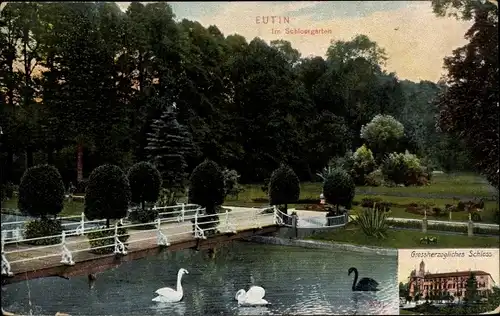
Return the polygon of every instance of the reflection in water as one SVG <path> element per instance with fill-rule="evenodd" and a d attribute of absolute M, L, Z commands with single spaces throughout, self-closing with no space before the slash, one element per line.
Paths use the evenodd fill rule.
<path fill-rule="evenodd" d="M 2 305 L 5 310 L 28 315 L 30 308 L 27 288 L 29 284 L 33 315 L 53 315 L 58 311 L 64 311 L 72 315 L 246 315 L 280 315 L 284 313 L 316 315 L 335 314 L 398 314 L 399 304 L 396 274 L 397 258 L 368 254 L 245 243 L 236 243 L 220 251 L 212 261 L 199 252 L 189 250 L 174 252 L 164 252 L 156 256 L 125 263 L 117 268 L 100 273 L 91 291 L 86 276 L 66 280 L 59 278 L 46 278 L 8 285 L 2 295 Z M 187 269 L 190 273 L 183 278 L 184 297 L 182 302 L 165 304 L 151 301 L 155 296 L 156 289 L 175 284 L 179 267 Z M 267 307 L 240 307 L 235 299 L 236 292 L 240 289 L 247 289 L 254 285 L 262 286 L 266 292 L 265 298 L 271 305 Z M 367 276 L 376 279 L 380 284 L 378 292 L 351 292 L 352 276 L 348 276 L 346 272 L 350 266 L 356 266 L 361 271 L 369 272 Z"/>
<path fill-rule="evenodd" d="M 186 305 L 184 301 L 180 301 L 182 302 L 171 303 L 161 302 L 152 302 L 151 306 L 149 307 L 150 309 L 153 313 L 147 312 L 149 313 L 145 313 L 145 315 L 175 315 L 182 316 L 186 314 Z"/>
<path fill-rule="evenodd" d="M 271 312 L 268 307 L 264 306 L 254 306 L 250 307 L 240 306 L 237 310 L 237 315 L 242 315 L 240 316 L 249 315 L 272 315 Z"/>

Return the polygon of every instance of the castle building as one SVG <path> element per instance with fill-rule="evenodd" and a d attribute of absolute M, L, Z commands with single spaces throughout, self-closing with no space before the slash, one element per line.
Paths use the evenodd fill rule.
<path fill-rule="evenodd" d="M 409 295 L 413 297 L 419 291 L 424 298 L 431 295 L 431 293 L 447 293 L 455 298 L 460 297 L 464 297 L 466 289 L 467 281 L 472 273 L 475 275 L 478 294 L 487 296 L 492 290 L 495 283 L 490 274 L 483 271 L 462 271 L 439 273 L 429 273 L 429 271 L 425 271 L 425 265 L 424 261 L 421 261 L 418 271 L 415 269 L 410 273 L 409 282 Z"/>

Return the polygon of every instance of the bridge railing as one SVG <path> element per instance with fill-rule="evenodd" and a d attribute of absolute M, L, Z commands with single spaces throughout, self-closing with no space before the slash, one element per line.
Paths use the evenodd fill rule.
<path fill-rule="evenodd" d="M 155 221 L 147 223 L 131 224 L 124 223 L 118 220 L 113 227 L 100 229 L 100 231 L 111 231 L 111 235 L 92 239 L 79 236 L 71 235 L 64 231 L 59 235 L 25 239 L 21 242 L 14 240 L 8 241 L 4 240 L 4 233 L 2 230 L 1 251 L 1 265 L 2 275 L 12 275 L 11 264 L 24 263 L 60 257 L 60 263 L 67 265 L 75 264 L 73 257 L 76 254 L 105 248 L 114 247 L 113 252 L 118 255 L 127 255 L 127 250 L 134 244 L 148 241 L 149 247 L 153 239 L 157 245 L 168 247 L 173 240 L 183 240 L 182 236 L 193 236 L 197 238 L 205 239 L 215 229 L 221 232 L 236 232 L 241 229 L 256 228 L 276 224 L 276 209 L 271 207 L 269 212 L 265 212 L 261 209 L 227 210 L 223 213 L 219 213 L 219 219 L 213 219 L 211 214 L 201 214 L 199 209 L 191 216 L 185 216 L 183 222 L 178 222 L 176 216 L 164 219 L 159 217 Z M 35 246 L 27 245 L 27 243 L 36 241 L 53 239 L 60 238 L 60 243 L 48 245 Z M 104 245 L 91 247 L 91 242 L 112 240 L 104 243 Z M 127 228 L 129 232 L 120 235 L 120 228 Z M 126 242 L 122 242 L 119 237 L 130 236 Z M 207 227 L 205 225 L 217 223 L 216 227 Z M 4 249 L 8 246 L 18 246 L 14 249 Z M 141 227 L 147 229 L 136 230 Z M 119 226 L 119 221 L 124 224 Z"/>
<path fill-rule="evenodd" d="M 69 216 L 61 217 L 57 217 L 66 232 L 66 236 L 81 235 L 90 230 L 100 229 L 106 223 L 106 219 L 92 220 L 87 220 L 83 211 L 80 215 Z M 177 220 L 180 222 L 191 218 L 195 213 L 199 213 L 202 209 L 199 205 L 193 204 L 177 204 L 179 205 L 160 207 L 153 207 L 160 211 L 158 218 L 165 218 L 177 216 Z M 24 240 L 27 224 L 33 220 L 25 220 L 23 221 L 18 221 L 2 222 L 1 224 L 2 232 L 5 232 L 4 239 L 7 241 L 19 241 Z M 123 219 L 127 221 L 127 217 Z"/>
<path fill-rule="evenodd" d="M 328 217 L 322 216 L 306 217 L 300 218 L 291 214 L 286 214 L 278 209 L 279 208 L 274 208 L 275 217 L 278 224 L 289 227 L 306 228 L 319 228 L 328 227 L 335 228 L 345 226 L 348 222 L 348 215 L 341 215 Z M 303 224 L 306 223 L 306 225 Z"/>

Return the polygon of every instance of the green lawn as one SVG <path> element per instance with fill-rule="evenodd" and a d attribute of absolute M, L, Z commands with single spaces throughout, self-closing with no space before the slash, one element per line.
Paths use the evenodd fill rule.
<path fill-rule="evenodd" d="M 498 237 L 484 237 L 476 236 L 470 237 L 463 235 L 457 235 L 441 234 L 437 232 L 428 232 L 427 234 L 417 231 L 391 229 L 387 233 L 387 238 L 383 239 L 378 239 L 366 236 L 361 229 L 349 225 L 344 229 L 339 229 L 331 232 L 318 234 L 314 236 L 310 237 L 310 239 L 333 242 L 354 244 L 387 248 L 471 248 L 475 247 L 492 248 L 498 248 Z M 419 239 L 426 236 L 433 237 L 438 237 L 438 243 L 434 244 L 421 244 Z"/>
<path fill-rule="evenodd" d="M 487 196 L 492 196 L 494 190 L 482 177 L 475 174 L 438 174 L 433 177 L 432 182 L 429 186 L 419 187 L 358 187 L 357 189 L 364 192 L 377 192 L 381 195 L 369 195 L 359 194 L 355 196 L 354 201 L 359 203 L 364 198 L 371 198 L 378 197 L 385 201 L 393 204 L 391 217 L 410 218 L 415 218 L 420 219 L 424 216 L 406 212 L 406 207 L 411 203 L 424 204 L 426 203 L 431 204 L 444 210 L 446 204 L 457 205 L 460 196 L 476 197 Z M 244 186 L 244 190 L 237 198 L 233 197 L 226 198 L 225 205 L 238 206 L 260 207 L 268 204 L 264 201 L 255 202 L 254 199 L 266 199 L 267 197 L 261 188 L 262 184 L 249 184 Z M 319 201 L 319 195 L 322 190 L 322 183 L 318 182 L 305 182 L 301 184 L 301 190 L 300 199 L 313 199 Z M 481 215 L 483 223 L 496 223 L 495 218 L 495 213 L 498 209 L 498 201 L 485 201 L 485 208 Z M 468 212 L 457 212 L 452 214 L 452 221 L 464 221 L 468 220 Z M 288 207 L 299 209 L 305 205 L 300 204 L 292 204 Z M 443 220 L 449 220 L 448 216 L 443 217 L 430 217 L 430 219 Z M 436 198 L 441 194 L 445 196 L 450 196 L 447 198 Z M 396 193 L 402 196 L 397 196 L 385 195 Z M 354 210 L 362 208 L 359 206 L 353 206 Z M 429 197 L 425 197 L 426 194 L 433 195 Z M 406 192 L 409 196 L 403 196 Z M 417 194 L 421 196 L 413 196 Z M 454 199 L 455 195 L 458 199 Z"/>
<path fill-rule="evenodd" d="M 448 196 L 448 195 L 460 197 L 461 196 L 492 196 L 495 191 L 483 178 L 475 174 L 438 174 L 433 177 L 430 185 L 418 187 L 417 186 L 405 187 L 358 187 L 358 191 L 377 193 L 381 195 L 388 194 L 395 194 L 399 196 L 384 196 L 384 199 L 397 199 L 401 197 L 405 200 L 405 192 L 410 196 L 418 194 L 423 195 L 428 194 L 436 196 L 442 194 Z M 257 198 L 266 198 L 266 194 L 261 189 L 262 184 L 248 184 L 243 186 L 245 190 L 239 195 L 238 199 L 229 197 L 228 201 L 241 202 L 248 203 Z M 318 199 L 322 189 L 322 182 L 302 182 L 301 189 L 300 199 Z M 430 198 L 430 200 L 440 200 L 442 199 Z M 447 201 L 453 200 L 450 197 Z"/>
<path fill-rule="evenodd" d="M 427 203 L 431 204 L 444 210 L 446 204 L 456 205 L 458 201 L 453 199 L 421 198 L 423 197 L 405 197 L 383 196 L 377 196 L 386 202 L 390 202 L 392 204 L 390 217 L 409 218 L 415 218 L 420 219 L 424 216 L 407 212 L 406 211 L 406 207 L 411 203 L 416 203 L 420 205 Z M 495 220 L 495 213 L 498 209 L 498 201 L 485 201 L 485 205 L 484 209 L 481 213 L 482 222 L 487 223 L 497 223 Z M 465 212 L 452 212 L 452 221 L 468 221 L 468 213 L 464 211 Z M 357 202 L 361 202 L 363 198 L 372 198 L 375 196 L 365 195 L 356 195 L 354 201 Z M 449 216 L 434 217 L 429 215 L 429 219 L 436 220 L 449 220 Z M 360 210 L 362 206 L 354 206 L 352 210 Z"/>
<path fill-rule="evenodd" d="M 84 203 L 76 201 L 66 201 L 64 204 L 64 208 L 62 212 L 61 212 L 59 216 L 68 216 L 81 215 L 81 214 L 84 210 Z M 17 198 L 13 198 L 2 203 L 2 208 L 13 209 L 17 209 Z"/>
<path fill-rule="evenodd" d="M 400 309 L 399 312 L 400 315 L 418 315 L 420 314 L 411 311 Z"/>

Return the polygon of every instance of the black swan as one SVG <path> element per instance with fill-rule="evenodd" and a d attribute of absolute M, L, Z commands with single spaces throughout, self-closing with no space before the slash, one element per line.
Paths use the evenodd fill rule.
<path fill-rule="evenodd" d="M 353 282 L 352 289 L 352 291 L 378 291 L 378 282 L 371 278 L 363 278 L 358 282 L 357 283 L 358 277 L 358 272 L 356 268 L 352 267 L 348 269 L 348 275 L 350 275 L 353 271 L 355 275 Z"/>

